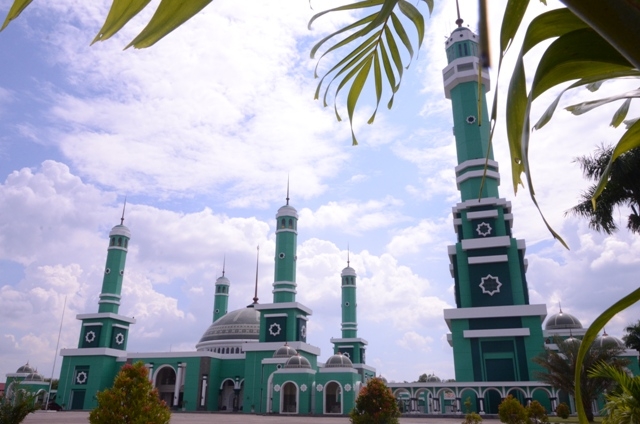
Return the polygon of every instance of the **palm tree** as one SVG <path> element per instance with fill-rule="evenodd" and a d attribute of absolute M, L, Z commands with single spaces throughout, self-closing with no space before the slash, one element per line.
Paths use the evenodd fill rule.
<path fill-rule="evenodd" d="M 634 349 L 640 353 L 640 320 L 634 324 L 631 324 L 624 329 L 626 333 L 623 337 L 623 341 L 625 342 L 626 347 L 630 349 Z"/>
<path fill-rule="evenodd" d="M 623 370 L 606 363 L 599 363 L 587 374 L 592 378 L 608 378 L 617 384 L 616 388 L 605 396 L 606 402 L 604 410 L 607 412 L 607 416 L 601 421 L 605 424 L 635 424 L 640 422 L 640 376 L 631 377 Z"/>
<path fill-rule="evenodd" d="M 623 206 L 628 206 L 631 210 L 627 223 L 627 227 L 632 233 L 640 234 L 640 216 L 638 212 L 640 208 L 640 149 L 635 148 L 620 156 L 612 165 L 608 184 L 602 192 L 594 209 L 591 200 L 596 190 L 597 185 L 595 184 L 582 194 L 580 203 L 569 210 L 567 213 L 588 218 L 590 227 L 595 230 L 611 234 L 618 229 L 614 217 L 614 209 Z M 583 156 L 576 159 L 582 169 L 584 175 L 587 179 L 598 181 L 602 176 L 611 158 L 613 147 L 609 146 L 600 146 L 592 156 Z"/>
<path fill-rule="evenodd" d="M 553 340 L 558 347 L 558 351 L 547 349 L 532 360 L 546 371 L 533 373 L 535 378 L 567 393 L 576 396 L 575 378 L 576 364 L 581 341 L 574 338 L 563 340 L 557 337 Z M 616 344 L 606 344 L 602 346 L 594 344 L 589 349 L 581 368 L 581 381 L 579 390 L 581 391 L 583 404 L 588 421 L 593 422 L 592 402 L 602 393 L 613 385 L 611 380 L 603 377 L 587 378 L 587 373 L 598 363 L 605 363 L 617 368 L 627 365 L 627 361 L 618 357 L 624 349 Z"/>

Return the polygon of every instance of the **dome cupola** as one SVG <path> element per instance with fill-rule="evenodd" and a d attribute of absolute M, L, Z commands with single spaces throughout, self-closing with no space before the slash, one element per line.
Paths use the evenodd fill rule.
<path fill-rule="evenodd" d="M 338 353 L 329 357 L 325 365 L 326 368 L 352 368 L 353 366 L 352 362 L 347 356 L 342 354 L 343 353 Z"/>
<path fill-rule="evenodd" d="M 311 369 L 311 365 L 308 359 L 298 354 L 298 355 L 290 357 L 286 364 L 284 368 L 291 369 Z"/>
<path fill-rule="evenodd" d="M 273 357 L 274 358 L 288 358 L 299 355 L 298 354 L 298 352 L 293 348 L 286 343 L 285 344 L 285 345 L 279 348 L 274 352 Z"/>

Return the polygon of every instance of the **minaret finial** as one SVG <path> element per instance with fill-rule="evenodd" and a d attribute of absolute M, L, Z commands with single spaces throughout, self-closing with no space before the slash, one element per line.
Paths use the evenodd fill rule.
<path fill-rule="evenodd" d="M 122 213 L 121 220 L 121 224 L 119 225 L 123 225 L 124 218 L 126 206 L 126 195 L 125 197 Z"/>
<path fill-rule="evenodd" d="M 222 275 L 224 278 L 225 274 L 226 260 L 226 253 L 223 257 L 223 266 Z"/>
<path fill-rule="evenodd" d="M 257 247 L 257 254 L 256 269 L 256 273 L 255 288 L 254 293 L 253 304 L 257 304 L 259 299 L 258 298 L 257 292 L 258 288 L 258 274 L 259 254 L 259 244 Z"/>
<path fill-rule="evenodd" d="M 463 22 L 464 22 L 460 15 L 460 10 L 458 0 L 456 0 L 457 16 L 457 20 L 454 22 L 459 26 L 457 27 L 461 27 Z"/>
<path fill-rule="evenodd" d="M 349 268 L 350 265 L 350 252 L 349 243 L 348 246 L 348 257 L 347 264 Z"/>
<path fill-rule="evenodd" d="M 290 201 L 289 192 L 289 176 L 288 174 L 287 183 L 287 192 L 286 201 L 286 205 L 289 205 L 289 199 Z"/>
<path fill-rule="evenodd" d="M 563 312 L 562 311 L 561 304 L 559 301 L 559 308 L 560 312 L 558 313 L 562 314 Z"/>

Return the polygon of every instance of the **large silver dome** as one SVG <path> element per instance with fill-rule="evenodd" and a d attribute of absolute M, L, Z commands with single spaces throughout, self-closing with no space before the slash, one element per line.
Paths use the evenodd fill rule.
<path fill-rule="evenodd" d="M 211 341 L 232 340 L 258 340 L 260 327 L 260 313 L 253 306 L 229 312 L 211 324 L 204 333 L 198 344 Z"/>
<path fill-rule="evenodd" d="M 547 320 L 545 326 L 545 330 L 575 329 L 582 329 L 583 327 L 581 323 L 577 318 L 572 315 L 561 311 L 557 314 L 550 316 Z"/>

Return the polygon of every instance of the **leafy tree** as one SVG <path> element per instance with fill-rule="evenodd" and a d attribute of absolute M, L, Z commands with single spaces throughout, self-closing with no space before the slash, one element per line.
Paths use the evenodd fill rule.
<path fill-rule="evenodd" d="M 640 354 L 640 320 L 634 324 L 631 324 L 624 329 L 626 333 L 623 337 L 623 341 L 624 341 L 627 348 L 637 350 Z"/>
<path fill-rule="evenodd" d="M 592 185 L 589 189 L 582 194 L 580 203 L 569 210 L 568 213 L 588 218 L 590 227 L 595 230 L 611 234 L 618 229 L 614 218 L 614 209 L 621 206 L 629 206 L 632 213 L 628 216 L 627 227 L 633 233 L 640 234 L 640 216 L 638 212 L 640 205 L 640 149 L 635 148 L 621 155 L 611 166 L 608 184 L 603 190 L 594 208 L 592 200 L 597 189 L 597 184 Z M 613 147 L 600 146 L 592 156 L 583 156 L 576 159 L 583 171 L 584 176 L 588 179 L 597 181 L 601 178 L 611 159 Z"/>
<path fill-rule="evenodd" d="M 586 414 L 588 422 L 593 422 L 593 413 L 591 409 L 591 403 L 598 395 L 611 387 L 612 383 L 610 379 L 601 377 L 587 378 L 587 373 L 598 363 L 608 363 L 615 367 L 622 367 L 629 362 L 618 357 L 624 349 L 615 344 L 591 345 L 581 367 L 577 367 L 579 350 L 581 345 L 580 341 L 572 338 L 563 341 L 556 336 L 553 341 L 558 347 L 558 352 L 547 349 L 532 360 L 543 368 L 545 372 L 534 372 L 534 377 L 543 382 L 577 397 L 579 391 Z M 576 370 L 578 368 L 581 378 L 579 383 L 575 381 Z"/>
<path fill-rule="evenodd" d="M 500 404 L 498 407 L 498 414 L 501 422 L 508 424 L 527 424 L 527 412 L 518 399 L 514 398 L 512 395 L 508 395 Z"/>
<path fill-rule="evenodd" d="M 157 389 L 153 389 L 148 377 L 148 371 L 142 362 L 138 362 L 132 365 L 126 363 L 115 378 L 113 387 L 97 393 L 98 406 L 90 413 L 89 420 L 90 424 L 111 424 L 115 423 L 126 424 L 168 424 L 170 419 L 170 412 L 168 406 L 158 398 Z"/>
<path fill-rule="evenodd" d="M 534 400 L 525 408 L 526 410 L 527 416 L 530 421 L 535 424 L 549 422 L 545 409 L 538 401 Z"/>
<path fill-rule="evenodd" d="M 472 402 L 470 397 L 467 397 L 464 402 L 465 412 L 465 419 L 462 424 L 478 424 L 482 422 L 482 417 L 477 413 L 472 411 Z"/>
<path fill-rule="evenodd" d="M 562 402 L 556 407 L 556 411 L 555 411 L 558 416 L 563 419 L 567 419 L 570 415 L 570 411 L 569 407 L 566 403 Z"/>
<path fill-rule="evenodd" d="M 604 410 L 607 412 L 607 416 L 603 419 L 603 424 L 635 424 L 640 422 L 640 376 L 633 377 L 629 375 L 623 370 L 606 363 L 598 363 L 589 373 L 590 378 L 607 378 L 612 380 L 618 385 L 615 389 L 605 395 L 606 402 Z"/>
<path fill-rule="evenodd" d="M 354 409 L 349 414 L 351 423 L 356 424 L 398 424 L 398 418 L 400 414 L 396 400 L 391 391 L 381 378 L 373 378 L 360 390 Z"/>
<path fill-rule="evenodd" d="M 417 382 L 427 382 L 428 378 L 428 376 L 425 372 L 424 374 L 421 374 L 418 379 Z"/>
<path fill-rule="evenodd" d="M 18 382 L 12 382 L 7 389 L 7 393 L 0 397 L 0 423 L 5 424 L 18 424 L 22 422 L 28 414 L 36 410 L 35 402 L 35 396 L 26 394 L 23 390 L 20 389 Z"/>

